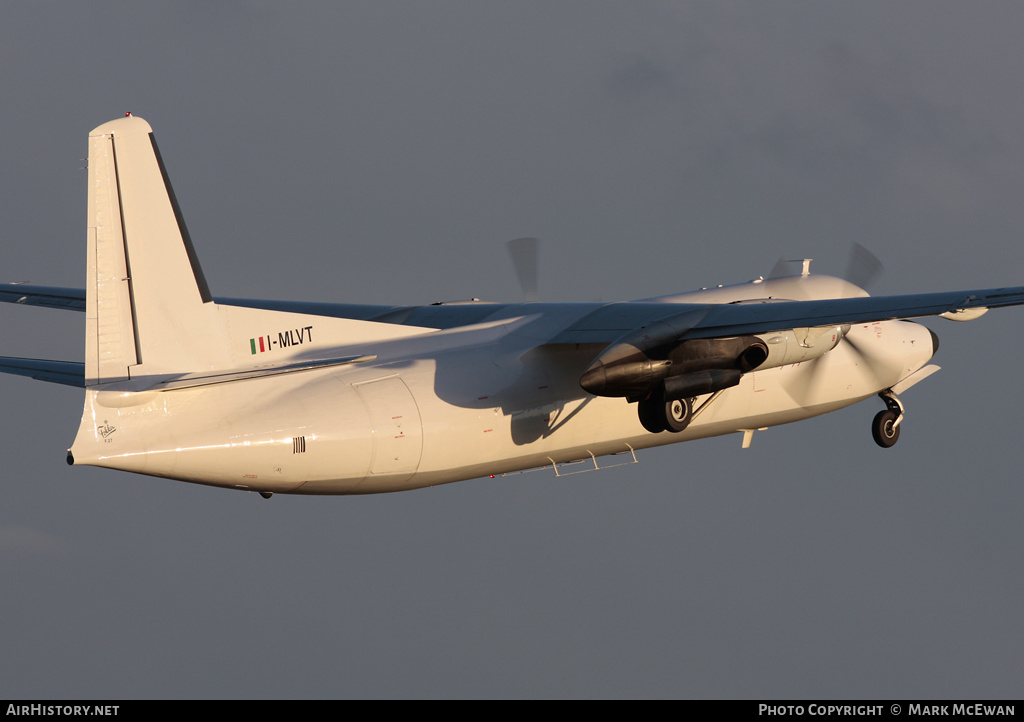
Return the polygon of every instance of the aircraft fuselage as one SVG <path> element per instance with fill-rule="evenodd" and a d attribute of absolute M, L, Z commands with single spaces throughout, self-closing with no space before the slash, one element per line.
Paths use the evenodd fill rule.
<path fill-rule="evenodd" d="M 236 489 L 311 494 L 351 494 L 396 491 L 583 460 L 600 467 L 603 457 L 666 444 L 790 423 L 842 408 L 884 391 L 926 364 L 934 351 L 930 332 L 910 321 L 885 321 L 853 326 L 846 336 L 857 345 L 842 344 L 815 360 L 747 373 L 738 386 L 695 398 L 693 422 L 681 433 L 650 433 L 637 421 L 636 406 L 626 399 L 592 396 L 580 387 L 579 378 L 601 347 L 589 344 L 538 345 L 570 317 L 584 313 L 583 305 L 532 304 L 506 307 L 506 317 L 488 323 L 375 344 L 374 362 L 196 388 L 134 392 L 88 389 L 82 426 L 71 452 L 75 462 Z"/>

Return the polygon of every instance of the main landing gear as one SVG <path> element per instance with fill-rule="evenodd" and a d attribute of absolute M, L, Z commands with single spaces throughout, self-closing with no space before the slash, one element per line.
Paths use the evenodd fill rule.
<path fill-rule="evenodd" d="M 904 412 L 904 406 L 891 390 L 879 393 L 879 397 L 886 403 L 887 408 L 875 415 L 872 424 L 872 435 L 876 443 L 883 448 L 890 448 L 899 440 L 900 432 L 900 425 Z"/>
<path fill-rule="evenodd" d="M 677 433 L 687 428 L 693 417 L 693 398 L 674 399 L 666 400 L 661 392 L 655 391 L 638 401 L 638 417 L 644 428 L 652 433 L 660 433 L 666 431 Z M 889 448 L 896 444 L 900 436 L 900 426 L 905 410 L 901 400 L 889 389 L 877 395 L 886 403 L 886 409 L 877 413 L 872 422 L 872 435 L 874 440 L 880 447 Z"/>
<path fill-rule="evenodd" d="M 638 413 L 639 419 L 644 428 L 652 433 L 659 433 L 666 430 L 675 433 L 683 431 L 689 424 L 693 415 L 692 398 L 665 400 L 662 394 L 658 392 L 653 392 L 638 402 Z"/>

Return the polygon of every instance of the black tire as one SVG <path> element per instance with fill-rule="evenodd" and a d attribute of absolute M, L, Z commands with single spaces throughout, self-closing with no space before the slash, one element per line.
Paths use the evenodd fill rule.
<path fill-rule="evenodd" d="M 658 395 L 653 394 L 647 398 L 641 399 L 638 403 L 638 414 L 640 422 L 645 429 L 652 433 L 659 433 L 666 430 L 665 406 Z"/>
<path fill-rule="evenodd" d="M 900 426 L 893 426 L 898 416 L 895 412 L 889 410 L 885 410 L 878 413 L 874 418 L 872 425 L 872 435 L 876 443 L 883 448 L 889 448 L 896 444 L 900 436 Z"/>
<path fill-rule="evenodd" d="M 683 431 L 690 423 L 692 416 L 692 404 L 690 399 L 686 398 L 664 402 L 663 409 L 665 428 L 669 431 L 676 433 Z"/>

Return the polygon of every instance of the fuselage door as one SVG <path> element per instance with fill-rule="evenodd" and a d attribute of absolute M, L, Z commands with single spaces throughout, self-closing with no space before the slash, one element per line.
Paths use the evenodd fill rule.
<path fill-rule="evenodd" d="M 374 440 L 374 453 L 370 473 L 376 475 L 412 473 L 417 470 L 421 458 L 423 441 L 420 414 L 414 398 L 403 380 L 397 376 L 356 384 L 355 388 L 368 409 Z"/>

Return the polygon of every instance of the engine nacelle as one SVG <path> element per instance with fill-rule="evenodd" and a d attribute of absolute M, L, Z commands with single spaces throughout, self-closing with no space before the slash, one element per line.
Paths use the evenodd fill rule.
<path fill-rule="evenodd" d="M 821 356 L 835 348 L 850 329 L 849 325 L 836 326 L 799 328 L 758 335 L 765 345 L 768 351 L 766 358 L 757 368 L 762 370 L 812 360 Z"/>
<path fill-rule="evenodd" d="M 742 374 L 758 369 L 767 369 L 815 359 L 836 347 L 850 326 L 821 327 L 789 329 L 771 333 L 723 338 L 672 340 L 668 342 L 651 334 L 642 337 L 634 333 L 611 345 L 592 362 L 581 378 L 580 383 L 583 389 L 597 396 L 624 397 L 635 400 L 656 391 L 671 400 L 711 393 L 737 385 Z"/>
<path fill-rule="evenodd" d="M 607 349 L 592 362 L 581 378 L 580 383 L 583 389 L 597 396 L 624 397 L 644 395 L 659 384 L 671 371 L 672 361 L 668 359 L 653 359 L 630 343 L 616 343 Z"/>

